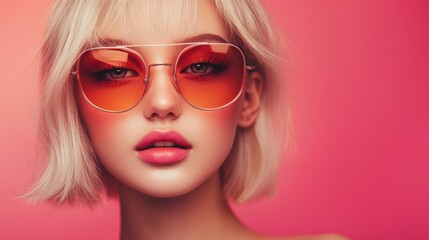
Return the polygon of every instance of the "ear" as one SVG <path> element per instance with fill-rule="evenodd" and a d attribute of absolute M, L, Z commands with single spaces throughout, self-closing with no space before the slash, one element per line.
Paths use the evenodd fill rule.
<path fill-rule="evenodd" d="M 252 126 L 256 121 L 259 114 L 259 110 L 261 102 L 262 91 L 263 87 L 263 78 L 260 73 L 255 71 L 250 73 L 247 77 L 247 81 L 244 90 L 244 101 L 243 105 L 238 121 L 238 126 L 245 128 Z"/>

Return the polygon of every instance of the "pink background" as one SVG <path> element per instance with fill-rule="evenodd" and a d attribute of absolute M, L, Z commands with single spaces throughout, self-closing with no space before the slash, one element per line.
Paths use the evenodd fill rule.
<path fill-rule="evenodd" d="M 429 239 L 429 140 L 429 80 L 428 72 L 429 48 L 429 4 L 422 0 L 371 1 L 318 0 L 269 1 L 265 4 L 292 44 L 291 52 L 295 60 L 295 70 L 290 81 L 297 150 L 294 156 L 285 160 L 280 171 L 277 197 L 234 208 L 246 224 L 261 232 L 280 235 L 333 232 L 344 234 L 354 239 Z M 0 0 L 0 114 L 0 239 L 118 239 L 118 209 L 114 203 L 107 203 L 91 211 L 80 208 L 55 208 L 45 205 L 27 206 L 18 197 L 29 185 L 35 149 L 34 119 L 31 115 L 36 90 L 33 57 L 39 45 L 50 1 Z"/>

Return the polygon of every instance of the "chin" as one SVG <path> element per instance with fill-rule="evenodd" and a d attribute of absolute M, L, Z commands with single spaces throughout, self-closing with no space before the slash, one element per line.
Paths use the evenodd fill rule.
<path fill-rule="evenodd" d="M 128 188 L 130 188 L 140 193 L 151 197 L 158 198 L 171 198 L 183 196 L 188 194 L 198 189 L 201 184 L 198 182 L 190 183 L 184 180 L 182 181 L 177 180 L 171 183 L 160 183 L 160 182 L 152 184 L 149 186 L 132 186 L 122 183 Z"/>
<path fill-rule="evenodd" d="M 196 187 L 184 186 L 171 186 L 167 187 L 162 188 L 162 187 L 155 189 L 151 189 L 150 191 L 146 190 L 147 191 L 141 191 L 141 193 L 142 193 L 149 196 L 157 198 L 168 198 L 179 197 L 187 194 L 193 191 Z"/>

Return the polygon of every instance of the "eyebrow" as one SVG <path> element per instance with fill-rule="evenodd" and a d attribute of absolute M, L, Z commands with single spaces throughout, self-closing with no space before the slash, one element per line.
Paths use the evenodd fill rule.
<path fill-rule="evenodd" d="M 194 36 L 186 38 L 174 43 L 188 43 L 199 42 L 203 42 L 228 43 L 225 39 L 218 35 L 214 34 L 202 34 Z M 105 47 L 135 45 L 137 44 L 132 44 L 124 40 L 115 39 L 109 38 L 105 38 L 97 41 L 93 44 L 91 44 L 91 47 Z M 148 45 L 152 45 L 154 44 L 150 44 Z M 141 44 L 144 45 L 146 44 Z"/>
<path fill-rule="evenodd" d="M 187 38 L 186 38 L 179 42 L 187 43 L 185 42 L 216 42 L 227 43 L 227 41 L 225 39 L 218 35 L 214 34 L 202 34 L 194 36 Z"/>

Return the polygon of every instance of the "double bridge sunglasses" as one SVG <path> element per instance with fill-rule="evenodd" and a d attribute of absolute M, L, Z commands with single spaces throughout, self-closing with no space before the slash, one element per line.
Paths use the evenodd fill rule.
<path fill-rule="evenodd" d="M 238 99 L 244 87 L 247 70 L 255 70 L 255 66 L 246 66 L 243 52 L 235 45 L 227 43 L 218 43 L 199 42 L 195 43 L 164 44 L 160 45 L 125 45 L 110 47 L 98 47 L 85 50 L 79 55 L 76 65 L 76 71 L 71 73 L 76 75 L 82 92 L 87 101 L 95 107 L 105 112 L 125 112 L 137 105 L 143 97 L 151 82 L 150 69 L 156 66 L 170 66 L 173 71 L 173 84 L 186 102 L 195 108 L 203 110 L 216 110 L 229 105 Z M 179 53 L 174 64 L 166 63 L 147 64 L 140 53 L 144 53 L 147 48 L 154 47 L 167 47 L 177 47 Z"/>

